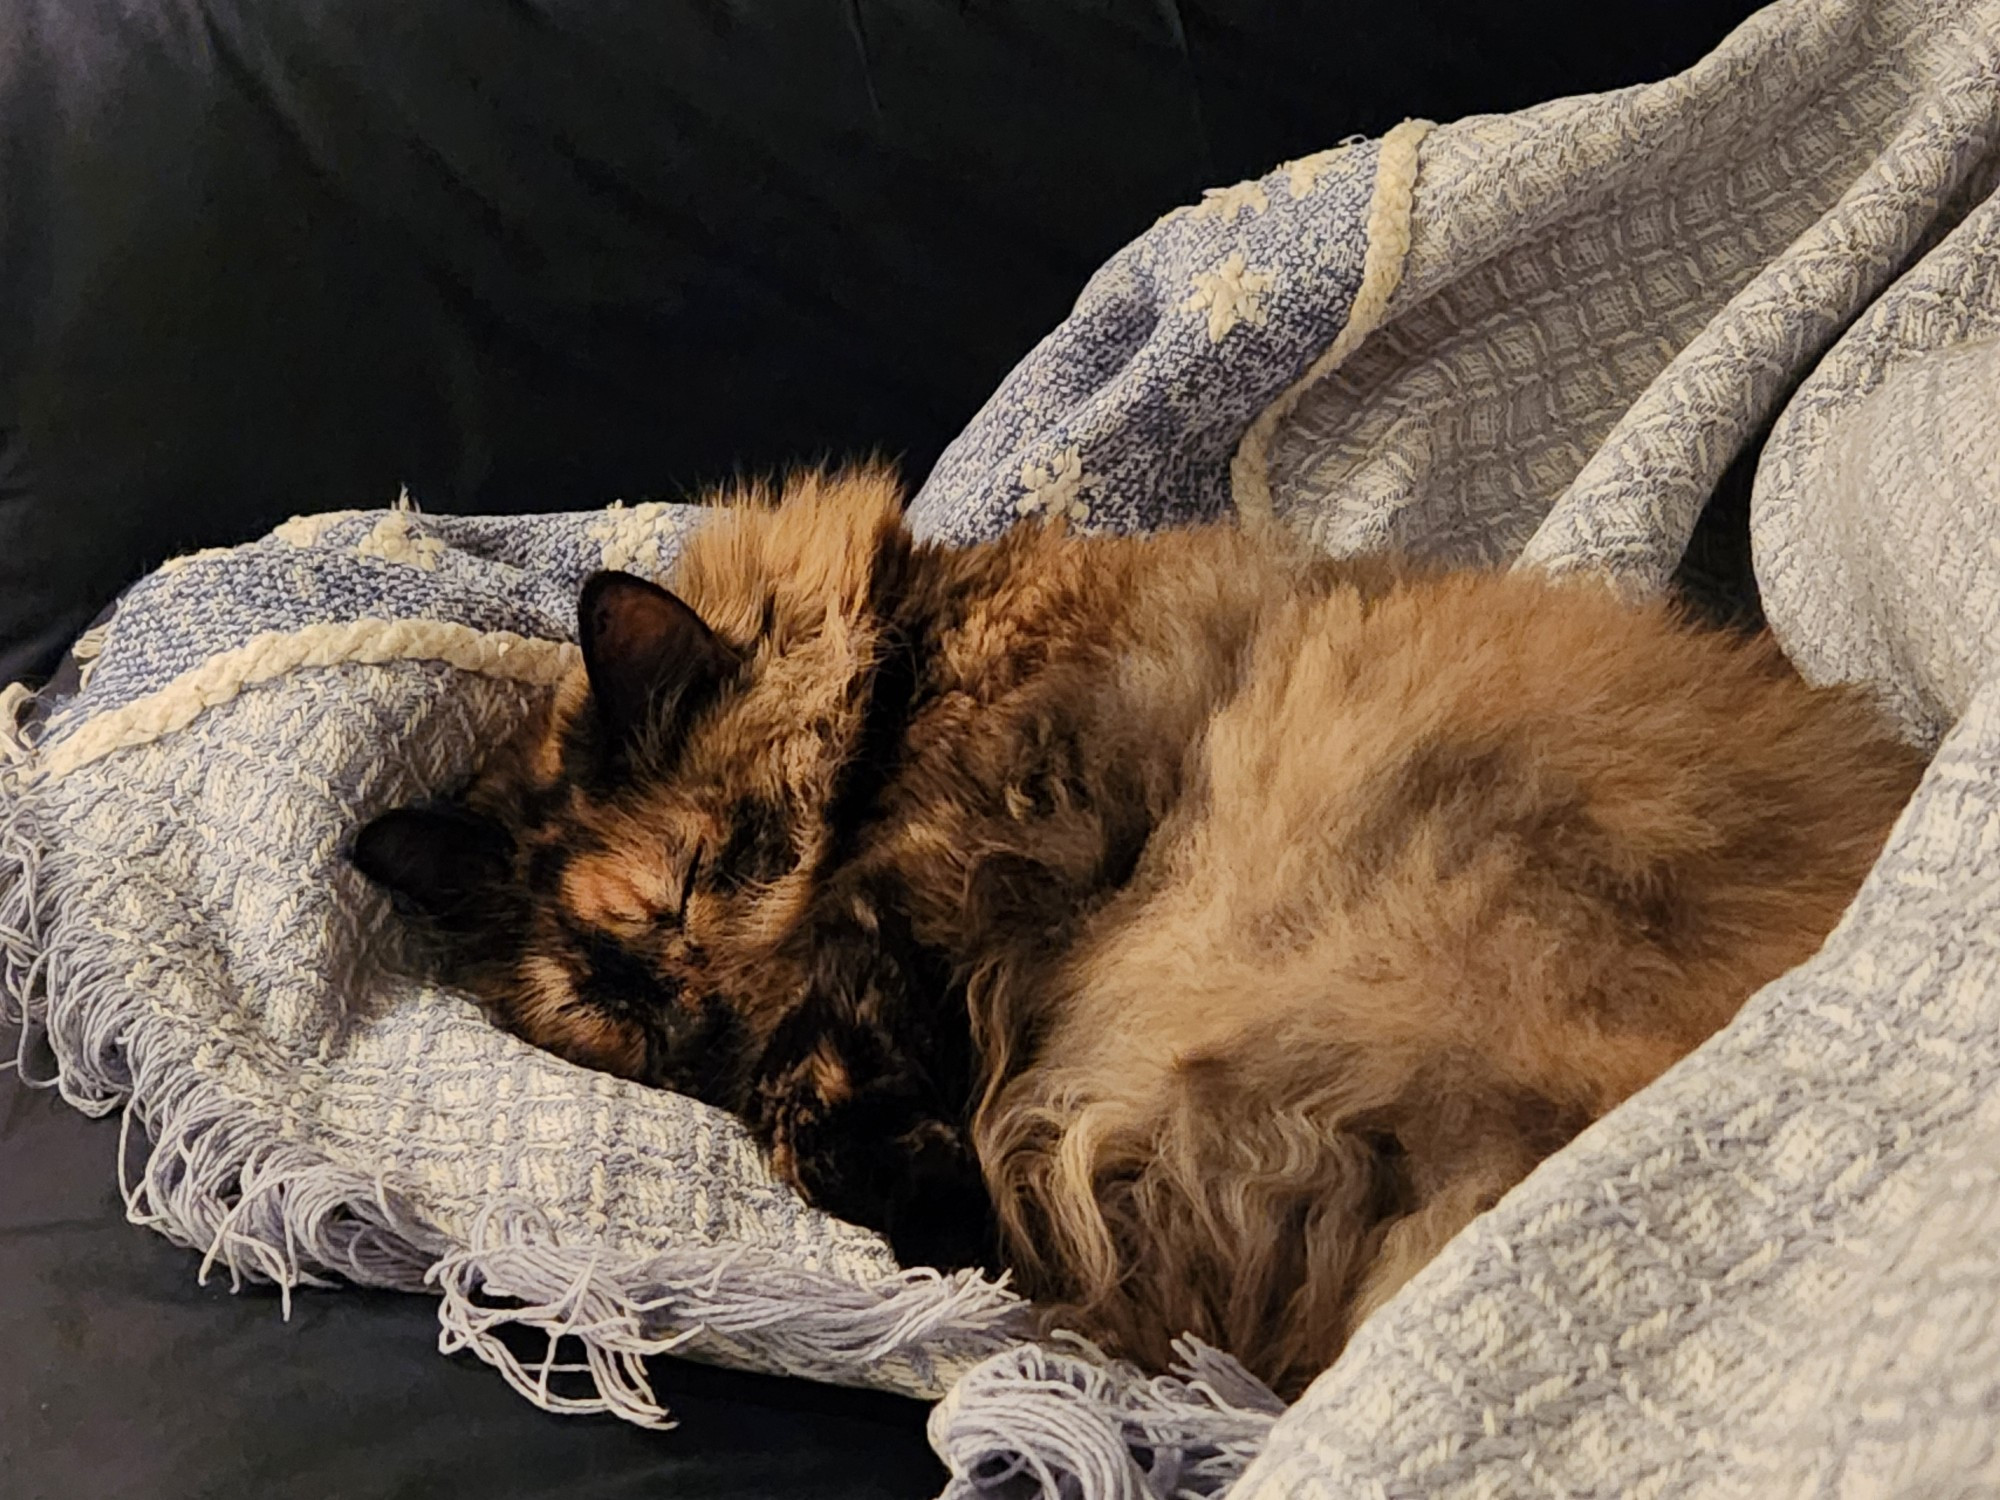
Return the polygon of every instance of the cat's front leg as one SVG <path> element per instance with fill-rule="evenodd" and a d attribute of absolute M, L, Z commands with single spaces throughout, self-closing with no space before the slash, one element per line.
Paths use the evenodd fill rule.
<path fill-rule="evenodd" d="M 883 1233 L 900 1263 L 948 1268 L 994 1265 L 996 1238 L 988 1195 L 963 1128 L 937 1116 L 922 1094 L 893 1080 L 878 1080 L 856 1087 L 829 1082 L 822 1053 L 804 1066 L 803 1074 L 768 1090 L 760 1100 L 760 1135 L 766 1139 L 774 1170 L 825 1212 Z"/>
<path fill-rule="evenodd" d="M 777 1173 L 820 1209 L 885 1234 L 902 1264 L 948 1267 L 997 1265 L 997 1233 L 991 1202 L 964 1121 L 969 1033 L 958 1001 L 956 1031 L 950 1029 L 953 1004 L 942 971 L 909 943 L 906 929 L 885 902 L 853 898 L 839 904 L 837 917 L 814 925 L 804 992 L 777 1027 L 759 1063 L 748 1116 Z"/>

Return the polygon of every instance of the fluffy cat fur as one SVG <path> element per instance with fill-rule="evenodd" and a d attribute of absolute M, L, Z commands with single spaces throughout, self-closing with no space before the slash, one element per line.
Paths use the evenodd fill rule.
<path fill-rule="evenodd" d="M 392 811 L 360 833 L 356 863 L 418 906 L 450 941 L 456 976 L 516 1033 L 575 1062 L 688 1093 L 743 1116 L 782 1175 L 828 1211 L 884 1231 L 906 1262 L 1005 1264 L 1058 1321 L 1153 1366 L 1184 1329 L 1231 1351 L 1278 1390 L 1293 1392 L 1333 1358 L 1358 1322 L 1534 1164 L 1723 1026 L 1752 990 L 1813 954 L 1854 893 L 1922 768 L 1854 695 L 1807 690 L 1768 641 L 1695 631 L 1664 606 L 1628 608 L 1597 587 L 1513 574 L 1422 574 L 1385 561 L 1335 562 L 1219 527 L 1140 538 L 1076 538 L 1036 523 L 964 551 L 913 543 L 890 475 L 866 469 L 736 496 L 689 542 L 667 591 L 617 573 L 593 577 L 579 606 L 584 668 L 453 805 Z"/>

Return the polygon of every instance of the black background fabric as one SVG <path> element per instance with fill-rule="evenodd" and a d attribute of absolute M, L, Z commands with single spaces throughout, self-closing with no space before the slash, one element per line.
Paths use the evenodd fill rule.
<path fill-rule="evenodd" d="M 913 481 L 1112 250 L 1200 191 L 1413 115 L 1441 120 L 1660 77 L 1693 61 L 1754 7 L 1746 0 L 958 0 L 524 0 L 502 6 L 384 0 L 0 0 L 0 679 L 39 674 L 115 591 L 172 551 L 250 538 L 296 511 L 385 503 L 405 481 L 433 510 L 548 510 L 679 493 L 733 474 L 872 449 L 900 455 Z M 113 1188 L 116 1130 L 0 1076 L 0 1490 L 8 1496 L 925 1496 L 942 1482 L 913 1402 L 663 1363 L 658 1379 L 684 1425 L 665 1435 L 536 1412 L 474 1360 L 439 1358 L 427 1300 L 350 1292 L 301 1294 L 286 1324 L 271 1293 L 195 1287 L 197 1257 L 125 1222 Z"/>

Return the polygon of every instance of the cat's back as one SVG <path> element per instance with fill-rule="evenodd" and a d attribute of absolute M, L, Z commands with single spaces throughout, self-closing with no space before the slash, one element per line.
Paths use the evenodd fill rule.
<path fill-rule="evenodd" d="M 1291 1390 L 1326 1366 L 1361 1319 L 1550 1152 L 1701 1043 L 1758 987 L 1812 956 L 1861 882 L 1922 767 L 1855 696 L 1809 691 L 1768 642 L 1694 632 L 1661 607 L 1627 608 L 1597 585 L 1491 573 L 1425 576 L 1373 564 L 1350 576 L 1328 563 L 1273 591 L 1242 641 L 1231 685 L 1194 740 L 1177 799 L 1116 896 L 1090 915 L 1001 1066 L 976 1123 L 980 1154 L 1027 1285 L 1074 1308 L 1084 1330 L 1164 1363 L 1164 1329 L 1192 1328 Z"/>
<path fill-rule="evenodd" d="M 1852 896 L 1923 765 L 1856 695 L 1808 689 L 1768 641 L 1695 630 L 1661 606 L 1629 607 L 1598 586 L 1513 574 L 1370 575 L 1367 588 L 1304 588 L 1265 615 L 1247 647 L 1240 685 L 1207 726 L 1198 784 L 1158 835 L 1126 899 L 1104 916 L 1076 968 L 1090 1000 L 1077 1009 L 1079 1038 L 1152 1036 L 1160 1065 L 1228 1045 L 1248 1025 L 1280 1028 L 1340 1010 L 1354 1041 L 1401 1045 L 1414 1036 L 1476 1053 L 1512 1024 L 1528 1071 L 1545 1047 L 1527 1018 L 1592 1015 L 1604 1035 L 1635 1029 L 1683 1050 L 1720 1025 L 1751 990 L 1811 954 Z M 1659 1047 L 1605 1051 L 1606 1097 L 1657 1071 Z M 1575 1058 L 1550 1057 L 1550 1071 L 1574 1071 Z"/>
<path fill-rule="evenodd" d="M 1141 536 L 1074 536 L 1056 527 L 1027 524 L 979 547 L 919 549 L 904 607 L 911 634 L 924 642 L 921 706 L 908 735 L 915 752 L 977 766 L 972 782 L 1044 776 L 1049 746 L 1060 743 L 1080 800 L 1121 796 L 1114 784 L 1148 787 L 1144 801 L 1170 800 L 1188 750 L 1199 742 L 1216 712 L 1240 692 L 1257 643 L 1287 607 L 1342 587 L 1351 595 L 1379 570 L 1375 564 L 1336 564 L 1220 526 Z"/>

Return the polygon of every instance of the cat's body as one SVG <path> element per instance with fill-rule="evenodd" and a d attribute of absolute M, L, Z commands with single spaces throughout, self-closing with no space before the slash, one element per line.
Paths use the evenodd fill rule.
<path fill-rule="evenodd" d="M 1224 1346 L 1281 1388 L 1294 1389 L 1333 1358 L 1355 1322 L 1539 1160 L 1725 1023 L 1749 992 L 1815 951 L 1876 855 L 1921 766 L 1850 696 L 1808 692 L 1769 645 L 1698 633 L 1593 588 L 1507 575 L 1413 576 L 1384 563 L 1335 563 L 1219 528 L 1140 539 L 1075 539 L 1035 526 L 965 551 L 913 545 L 884 476 L 801 481 L 782 507 L 738 506 L 691 541 L 667 594 L 609 575 L 586 589 L 581 622 L 588 672 L 475 783 L 461 811 L 392 813 L 363 833 L 356 859 L 461 936 L 465 982 L 521 1035 L 581 1062 L 693 1093 L 747 1118 L 782 1174 L 831 1211 L 885 1230 L 907 1260 L 986 1259 L 996 1206 L 1001 1258 L 1063 1321 L 1152 1364 L 1184 1329 Z"/>

